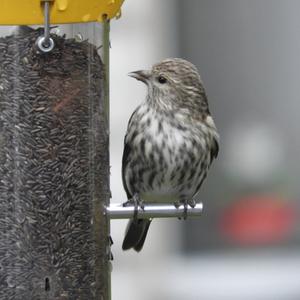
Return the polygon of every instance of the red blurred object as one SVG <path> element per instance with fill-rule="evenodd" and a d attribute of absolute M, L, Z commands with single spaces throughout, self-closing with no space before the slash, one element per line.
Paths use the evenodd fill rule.
<path fill-rule="evenodd" d="M 292 234 L 296 225 L 297 215 L 297 211 L 294 205 L 275 196 L 250 196 L 239 200 L 226 209 L 221 217 L 220 224 L 222 234 L 229 238 L 233 241 L 243 245 L 256 245 L 269 244 L 283 241 L 289 238 Z"/>

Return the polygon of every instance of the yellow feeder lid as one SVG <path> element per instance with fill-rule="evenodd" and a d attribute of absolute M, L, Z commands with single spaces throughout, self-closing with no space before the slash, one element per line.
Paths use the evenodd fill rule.
<path fill-rule="evenodd" d="M 103 21 L 103 15 L 106 15 L 109 20 L 120 15 L 121 6 L 124 0 L 52 0 L 50 3 L 50 18 L 51 24 L 76 23 L 99 21 Z M 27 25 L 42 24 L 44 23 L 43 0 L 0 0 L 0 25 Z"/>

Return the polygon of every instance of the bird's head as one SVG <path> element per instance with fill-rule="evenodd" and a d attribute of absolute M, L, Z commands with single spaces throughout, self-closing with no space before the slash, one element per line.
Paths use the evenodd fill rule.
<path fill-rule="evenodd" d="M 207 101 L 203 85 L 201 79 L 195 66 L 191 63 L 185 60 L 178 58 L 170 58 L 154 65 L 151 70 L 142 70 L 129 73 L 129 76 L 145 83 L 148 88 L 148 96 L 147 98 L 152 104 L 157 105 L 161 108 L 186 109 L 192 108 L 195 112 L 208 111 Z"/>

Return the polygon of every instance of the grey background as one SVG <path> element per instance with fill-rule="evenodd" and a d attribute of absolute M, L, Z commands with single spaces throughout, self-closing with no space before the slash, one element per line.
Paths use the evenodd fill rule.
<path fill-rule="evenodd" d="M 197 1 L 179 2 L 180 25 L 179 30 L 179 48 L 181 55 L 197 65 L 202 75 L 210 101 L 210 106 L 221 136 L 221 149 L 219 159 L 203 189 L 204 198 L 216 198 L 205 203 L 207 212 L 205 220 L 200 220 L 199 226 L 188 227 L 188 230 L 201 231 L 203 239 L 197 241 L 199 251 L 210 245 L 218 246 L 215 236 L 205 232 L 211 218 L 218 218 L 218 207 L 228 203 L 235 193 L 251 190 L 263 193 L 273 193 L 284 197 L 287 195 L 294 200 L 299 196 L 298 178 L 299 174 L 299 162 L 297 158 L 299 151 L 299 97 L 300 93 L 299 76 L 299 56 L 300 42 L 299 37 L 300 23 L 297 13 L 300 7 L 300 1 L 253 0 Z M 195 235 L 190 235 L 185 239 L 195 245 Z M 299 235 L 293 237 L 293 242 L 299 242 Z M 223 204 L 218 203 L 221 199 Z"/>

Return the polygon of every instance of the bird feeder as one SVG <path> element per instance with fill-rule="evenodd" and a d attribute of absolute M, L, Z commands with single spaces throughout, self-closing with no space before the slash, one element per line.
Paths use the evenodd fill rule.
<path fill-rule="evenodd" d="M 77 299 L 109 299 L 109 269 L 110 249 L 109 224 L 105 211 L 110 195 L 109 186 L 108 125 L 109 20 L 119 15 L 122 0 L 1 0 L 0 5 L 0 228 L 0 300 Z"/>

